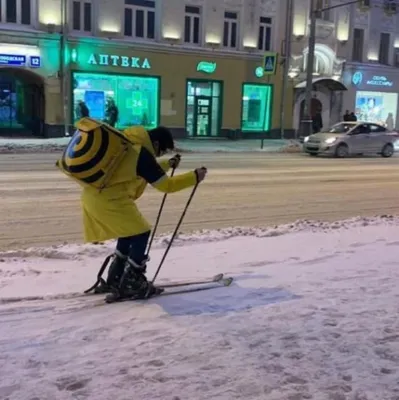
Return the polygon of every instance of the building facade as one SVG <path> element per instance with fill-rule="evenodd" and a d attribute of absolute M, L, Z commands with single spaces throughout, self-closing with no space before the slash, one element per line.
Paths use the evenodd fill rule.
<path fill-rule="evenodd" d="M 397 112 L 399 84 L 399 23 L 396 0 L 364 0 L 354 4 L 345 4 L 350 2 L 338 0 L 316 0 L 316 9 L 336 7 L 317 14 L 315 56 L 311 114 L 312 118 L 317 112 L 321 112 L 324 128 L 341 120 L 346 110 L 355 112 L 359 120 L 378 122 L 391 126 L 398 126 L 398 117 Z M 294 0 L 292 55 L 289 74 L 294 86 L 293 126 L 297 129 L 303 115 L 305 95 L 309 30 L 309 20 L 311 0 Z"/>
<path fill-rule="evenodd" d="M 226 137 L 239 133 L 238 137 L 249 138 L 279 135 L 279 104 L 281 97 L 282 68 L 277 54 L 281 48 L 282 20 L 285 16 L 284 2 L 273 0 L 124 0 L 14 0 L 15 7 L 10 6 L 12 0 L 2 3 L 0 21 L 0 96 L 4 99 L 0 109 L 0 134 L 13 132 L 47 137 L 62 136 L 70 129 L 74 122 L 88 111 L 90 116 L 110 122 L 115 121 L 118 128 L 139 124 L 150 128 L 160 124 L 171 127 L 176 137 Z M 292 112 L 288 112 L 284 128 L 292 127 Z M 289 111 L 292 103 L 289 90 L 285 100 Z"/>

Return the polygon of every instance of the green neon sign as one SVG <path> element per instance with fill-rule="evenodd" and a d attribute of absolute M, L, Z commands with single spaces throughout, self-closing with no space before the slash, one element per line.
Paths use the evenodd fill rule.
<path fill-rule="evenodd" d="M 255 75 L 257 78 L 261 78 L 265 75 L 264 70 L 262 67 L 257 67 L 255 70 Z"/>
<path fill-rule="evenodd" d="M 215 62 L 210 62 L 202 61 L 197 64 L 197 71 L 199 72 L 203 72 L 209 74 L 211 74 L 215 72 L 217 65 Z"/>
<path fill-rule="evenodd" d="M 142 69 L 151 69 L 151 64 L 147 58 L 143 58 L 127 56 L 123 56 L 108 54 L 96 54 L 92 53 L 89 57 L 87 62 L 89 65 L 110 66 L 129 68 Z"/>

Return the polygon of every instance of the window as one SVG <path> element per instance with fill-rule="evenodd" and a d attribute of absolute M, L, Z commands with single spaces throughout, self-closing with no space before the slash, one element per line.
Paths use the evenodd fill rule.
<path fill-rule="evenodd" d="M 249 132 L 253 131 L 258 132 L 269 131 L 271 128 L 272 106 L 272 85 L 248 84 L 243 84 L 242 99 L 242 106 L 241 129 L 244 132 Z"/>
<path fill-rule="evenodd" d="M 92 32 L 92 6 L 90 2 L 86 1 L 74 0 L 72 4 L 72 29 L 75 31 L 88 32 Z"/>
<path fill-rule="evenodd" d="M 369 126 L 371 134 L 372 133 L 386 132 L 388 130 L 384 127 L 379 125 L 371 124 Z"/>
<path fill-rule="evenodd" d="M 384 11 L 389 14 L 396 14 L 397 12 L 397 0 L 384 0 Z"/>
<path fill-rule="evenodd" d="M 395 48 L 394 51 L 394 66 L 398 68 L 399 68 L 399 48 Z"/>
<path fill-rule="evenodd" d="M 379 63 L 382 64 L 388 65 L 389 63 L 390 40 L 390 34 L 388 33 L 381 33 L 380 36 L 379 56 L 378 59 Z"/>
<path fill-rule="evenodd" d="M 160 82 L 158 78 L 133 76 L 124 76 L 108 74 L 78 73 L 76 71 L 73 75 L 74 88 L 73 93 L 74 115 L 74 120 L 80 119 L 80 109 L 79 104 L 82 100 L 89 110 L 89 115 L 96 119 L 108 121 L 111 113 L 111 108 L 116 106 L 118 113 L 118 119 L 116 123 L 118 129 L 136 125 L 142 125 L 149 129 L 156 127 L 159 123 L 159 110 Z"/>
<path fill-rule="evenodd" d="M 260 17 L 259 33 L 258 40 L 258 49 L 264 51 L 270 51 L 271 49 L 272 24 L 272 19 L 268 17 Z"/>
<path fill-rule="evenodd" d="M 200 25 L 201 11 L 199 7 L 189 6 L 185 6 L 185 18 L 184 35 L 184 39 L 185 43 L 196 44 L 196 45 L 200 44 Z"/>
<path fill-rule="evenodd" d="M 315 5 L 316 18 L 321 20 L 328 21 L 332 21 L 332 10 L 318 11 L 326 8 L 331 7 L 330 0 L 316 0 L 316 7 Z"/>
<path fill-rule="evenodd" d="M 363 60 L 364 39 L 364 31 L 363 29 L 355 28 L 353 32 L 353 40 L 352 59 L 353 61 L 362 62 Z"/>
<path fill-rule="evenodd" d="M 224 12 L 224 18 L 223 41 L 223 46 L 230 48 L 237 48 L 238 36 L 238 14 L 235 12 Z"/>
<path fill-rule="evenodd" d="M 328 73 L 327 67 L 328 67 L 322 58 L 316 53 L 314 56 L 313 73 L 316 75 L 323 75 Z M 305 53 L 303 59 L 303 72 L 307 72 L 308 57 L 308 53 Z"/>
<path fill-rule="evenodd" d="M 142 39 L 155 39 L 155 0 L 125 0 L 124 30 L 125 36 Z"/>
<path fill-rule="evenodd" d="M 32 4 L 31 0 L 0 0 L 0 22 L 5 23 L 12 23 L 26 25 L 31 25 Z"/>
<path fill-rule="evenodd" d="M 394 93 L 371 91 L 357 91 L 356 94 L 355 112 L 358 119 L 360 121 L 379 124 L 385 126 L 389 129 L 394 129 L 396 124 L 398 101 L 398 94 Z"/>

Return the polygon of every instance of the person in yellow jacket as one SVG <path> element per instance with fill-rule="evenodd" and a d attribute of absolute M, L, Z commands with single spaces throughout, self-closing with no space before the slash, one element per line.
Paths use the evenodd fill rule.
<path fill-rule="evenodd" d="M 82 194 L 82 202 L 85 242 L 99 242 L 112 239 L 117 239 L 116 249 L 108 273 L 107 280 L 102 282 L 96 289 L 97 294 L 117 291 L 120 298 L 128 297 L 147 298 L 159 292 L 145 277 L 147 259 L 145 253 L 151 231 L 151 227 L 136 206 L 135 202 L 143 193 L 148 183 L 161 192 L 166 193 L 177 192 L 193 186 L 204 180 L 207 170 L 203 167 L 193 171 L 169 177 L 166 173 L 170 167 L 175 168 L 179 166 L 180 156 L 175 156 L 168 160 L 159 162 L 155 159 L 174 149 L 174 141 L 171 133 L 166 127 L 160 127 L 147 131 L 141 127 L 135 127 L 125 130 L 122 134 L 132 142 L 135 156 L 128 158 L 135 164 L 121 167 L 131 169 L 132 175 L 131 181 L 113 185 L 99 192 L 90 186 L 84 188 Z"/>

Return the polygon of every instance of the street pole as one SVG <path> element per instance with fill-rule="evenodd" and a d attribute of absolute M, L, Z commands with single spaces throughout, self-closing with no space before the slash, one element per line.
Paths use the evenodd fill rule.
<path fill-rule="evenodd" d="M 294 5 L 294 0 L 287 0 L 286 28 L 285 31 L 284 60 L 283 77 L 283 81 L 281 98 L 280 107 L 280 133 L 281 139 L 284 139 L 284 133 L 286 100 L 286 96 L 288 88 L 288 77 L 291 59 L 291 44 L 293 27 Z"/>
<path fill-rule="evenodd" d="M 316 19 L 318 10 L 316 10 L 316 0 L 311 0 L 310 23 L 309 33 L 308 40 L 307 71 L 306 78 L 305 101 L 304 111 L 300 122 L 299 135 L 305 137 L 311 135 L 313 131 L 312 124 L 311 108 L 312 98 L 313 80 L 315 52 L 316 34 Z"/>
<path fill-rule="evenodd" d="M 353 0 L 333 6 L 320 9 L 317 9 L 317 0 L 311 0 L 310 24 L 308 40 L 308 50 L 307 67 L 305 97 L 305 106 L 299 129 L 299 136 L 305 137 L 310 135 L 313 133 L 312 124 L 311 108 L 313 83 L 313 71 L 315 55 L 316 31 L 316 23 L 317 17 L 321 12 L 343 7 L 358 3 L 362 0 Z"/>
<path fill-rule="evenodd" d="M 61 94 L 63 111 L 63 115 L 64 135 L 67 135 L 69 133 L 68 112 L 68 100 L 66 80 L 67 76 L 66 59 L 65 55 L 67 46 L 67 16 L 68 0 L 60 0 L 61 24 L 60 49 L 60 68 L 61 90 Z"/>

